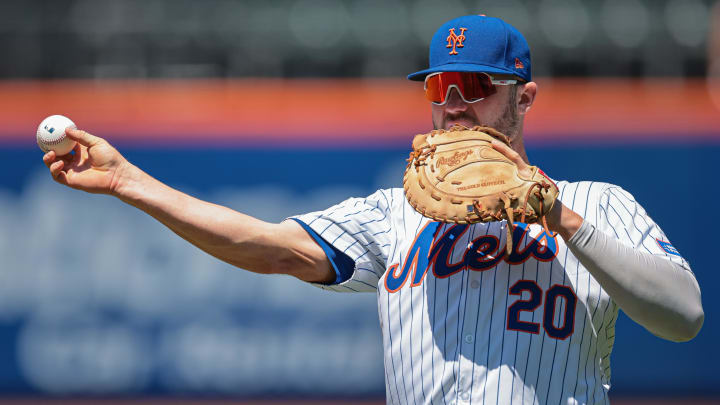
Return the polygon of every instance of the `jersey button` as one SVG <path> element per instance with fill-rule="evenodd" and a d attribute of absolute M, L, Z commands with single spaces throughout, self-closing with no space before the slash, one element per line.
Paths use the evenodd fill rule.
<path fill-rule="evenodd" d="M 470 397 L 469 392 L 466 391 L 461 394 L 461 399 L 464 401 L 469 401 Z"/>
<path fill-rule="evenodd" d="M 474 341 L 474 336 L 470 334 L 467 334 L 464 339 L 466 343 L 473 343 Z"/>
<path fill-rule="evenodd" d="M 477 280 L 473 280 L 470 285 L 471 287 L 471 288 L 475 289 L 479 288 L 480 284 Z"/>

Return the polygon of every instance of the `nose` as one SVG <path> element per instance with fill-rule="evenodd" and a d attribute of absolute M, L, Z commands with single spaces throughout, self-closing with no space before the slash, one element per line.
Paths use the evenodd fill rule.
<path fill-rule="evenodd" d="M 446 108 L 445 108 L 448 113 L 464 111 L 468 108 L 467 104 L 462 98 L 458 89 L 454 87 L 449 89 L 449 93 L 447 96 Z"/>

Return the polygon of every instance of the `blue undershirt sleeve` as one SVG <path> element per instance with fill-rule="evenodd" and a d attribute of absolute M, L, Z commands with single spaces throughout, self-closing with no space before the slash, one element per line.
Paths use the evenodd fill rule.
<path fill-rule="evenodd" d="M 294 218 L 289 218 L 300 224 L 303 228 L 315 241 L 324 251 L 332 266 L 336 274 L 336 280 L 328 285 L 339 284 L 351 278 L 355 268 L 355 262 L 346 254 L 336 248 L 325 240 L 310 227 L 306 224 L 298 219 Z"/>

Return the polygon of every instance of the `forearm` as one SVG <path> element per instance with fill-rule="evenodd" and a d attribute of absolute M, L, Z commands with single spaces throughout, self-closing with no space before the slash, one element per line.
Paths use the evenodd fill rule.
<path fill-rule="evenodd" d="M 625 313 L 636 322 L 642 325 L 655 335 L 674 341 L 686 341 L 691 339 L 700 331 L 704 318 L 699 287 L 692 273 L 670 261 L 629 247 L 596 229 L 589 222 L 585 222 L 566 242 L 569 248 Z"/>
<path fill-rule="evenodd" d="M 274 235 L 276 225 L 267 223 L 225 207 L 200 200 L 167 186 L 134 166 L 128 166 L 114 188 L 113 194 L 123 201 L 142 210 L 165 225 L 178 235 L 204 251 L 224 261 L 247 270 L 260 273 L 272 273 L 279 272 L 277 258 L 280 253 L 277 248 L 277 235 Z"/>
<path fill-rule="evenodd" d="M 66 135 L 79 143 L 75 154 L 60 158 L 51 151 L 42 157 L 55 181 L 66 186 L 92 193 L 110 194 L 148 213 L 183 238 L 210 254 L 235 266 L 258 273 L 279 273 L 292 275 L 306 281 L 317 282 L 329 282 L 335 280 L 335 273 L 323 251 L 305 231 L 295 221 L 288 221 L 278 224 L 267 223 L 222 206 L 205 202 L 173 189 L 158 181 L 127 161 L 118 151 L 103 139 L 83 131 L 68 129 Z"/>

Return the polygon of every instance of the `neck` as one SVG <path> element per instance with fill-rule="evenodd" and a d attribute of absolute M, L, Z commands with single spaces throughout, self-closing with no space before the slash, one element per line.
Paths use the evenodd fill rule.
<path fill-rule="evenodd" d="M 524 146 L 523 131 L 523 123 L 521 120 L 516 133 L 511 136 L 510 141 L 511 148 L 519 154 L 525 162 L 529 164 L 529 160 Z"/>

